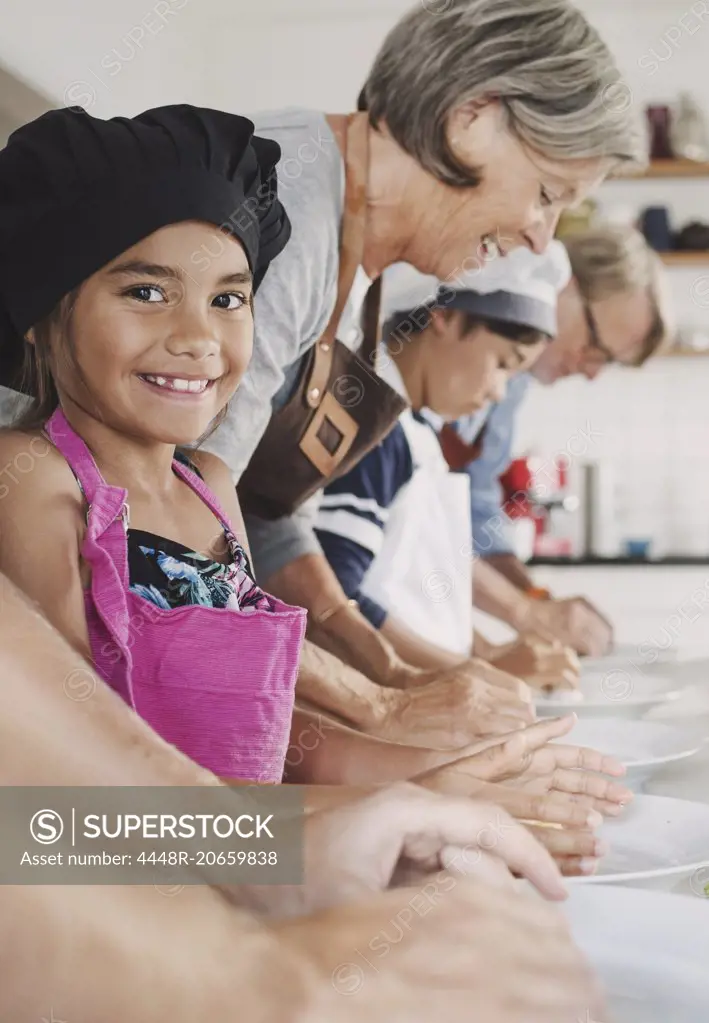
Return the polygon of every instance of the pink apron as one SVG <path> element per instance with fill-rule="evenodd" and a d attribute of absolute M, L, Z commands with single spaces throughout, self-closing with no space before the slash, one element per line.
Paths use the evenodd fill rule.
<path fill-rule="evenodd" d="M 85 607 L 94 665 L 101 676 L 157 733 L 196 762 L 221 777 L 274 783 L 281 782 L 288 745 L 300 651 L 306 624 L 306 611 L 274 600 L 274 611 L 251 608 L 247 611 L 190 605 L 165 611 L 129 589 L 127 532 L 128 518 L 127 491 L 105 483 L 84 441 L 74 432 L 60 409 L 47 422 L 46 433 L 68 462 L 83 490 L 88 507 L 86 532 L 81 554 L 91 569 L 91 586 L 85 595 Z M 213 494 L 197 475 L 175 460 L 173 469 L 202 499 L 223 525 L 229 525 Z"/>

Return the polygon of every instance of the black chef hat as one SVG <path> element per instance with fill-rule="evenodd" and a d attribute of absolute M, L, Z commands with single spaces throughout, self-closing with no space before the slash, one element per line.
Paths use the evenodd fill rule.
<path fill-rule="evenodd" d="M 127 249 L 162 227 L 191 219 L 209 222 L 233 234 L 244 246 L 257 288 L 272 260 L 282 251 L 290 236 L 290 222 L 278 198 L 275 168 L 281 154 L 277 143 L 253 136 L 254 124 L 242 116 L 177 104 L 155 109 L 133 118 L 96 119 L 80 108 L 53 110 L 14 132 L 0 155 L 0 383 L 17 387 L 27 331 L 51 312 L 64 296 Z"/>

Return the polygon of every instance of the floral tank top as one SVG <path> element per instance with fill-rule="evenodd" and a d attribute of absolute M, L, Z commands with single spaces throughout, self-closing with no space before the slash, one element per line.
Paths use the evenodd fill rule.
<path fill-rule="evenodd" d="M 273 600 L 256 585 L 246 553 L 230 529 L 225 528 L 224 539 L 230 556 L 227 563 L 216 561 L 177 542 L 147 532 L 128 528 L 129 589 L 136 594 L 166 611 L 191 604 L 221 609 L 233 609 L 248 613 L 249 609 L 274 611 Z M 174 457 L 201 478 L 195 466 L 180 452 Z"/>

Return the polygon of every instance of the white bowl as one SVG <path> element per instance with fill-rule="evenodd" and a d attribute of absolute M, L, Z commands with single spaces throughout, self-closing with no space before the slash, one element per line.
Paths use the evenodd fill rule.
<path fill-rule="evenodd" d="M 588 747 L 615 758 L 626 767 L 626 774 L 620 781 L 636 792 L 641 791 L 646 782 L 663 766 L 686 759 L 698 753 L 704 745 L 704 737 L 697 729 L 690 726 L 669 724 L 638 720 L 587 717 L 579 720 L 570 733 L 556 741 L 560 743 Z"/>
<path fill-rule="evenodd" d="M 681 688 L 670 677 L 650 676 L 623 669 L 613 669 L 606 672 L 588 673 L 581 676 L 578 691 L 555 690 L 547 694 L 537 694 L 536 707 L 539 717 L 556 716 L 573 711 L 580 715 L 638 718 L 654 707 L 676 699 L 681 695 Z"/>
<path fill-rule="evenodd" d="M 704 1023 L 709 1019 L 709 903 L 698 898 L 599 886 L 592 890 L 574 889 L 564 908 L 577 943 L 598 972 L 608 996 L 607 1023 Z"/>
<path fill-rule="evenodd" d="M 597 875 L 567 879 L 570 887 L 605 884 L 616 884 L 634 887 L 648 887 L 670 891 L 683 881 L 702 879 L 704 885 L 709 879 L 709 805 L 662 796 L 640 795 L 625 809 L 621 818 L 604 821 L 597 834 L 610 845 L 610 853 L 601 861 Z"/>

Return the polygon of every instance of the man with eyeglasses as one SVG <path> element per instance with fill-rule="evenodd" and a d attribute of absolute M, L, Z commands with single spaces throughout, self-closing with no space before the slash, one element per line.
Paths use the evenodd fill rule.
<path fill-rule="evenodd" d="M 480 560 L 476 565 L 475 602 L 478 607 L 513 626 L 518 631 L 555 639 L 585 655 L 600 656 L 612 647 L 613 628 L 604 616 L 584 598 L 556 600 L 546 591 L 536 588 L 531 574 L 513 552 L 509 522 L 503 510 L 503 493 L 499 478 L 510 464 L 515 417 L 532 377 L 545 386 L 578 373 L 592 381 L 610 364 L 640 367 L 664 346 L 671 333 L 662 262 L 638 232 L 628 227 L 604 226 L 564 239 L 573 275 L 558 300 L 558 333 L 529 372 L 510 381 L 505 400 L 457 424 L 456 468 L 465 468 L 471 480 L 474 545 Z"/>

